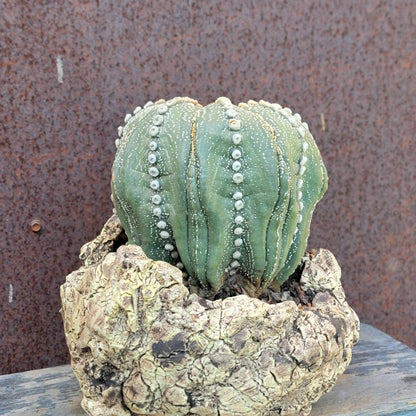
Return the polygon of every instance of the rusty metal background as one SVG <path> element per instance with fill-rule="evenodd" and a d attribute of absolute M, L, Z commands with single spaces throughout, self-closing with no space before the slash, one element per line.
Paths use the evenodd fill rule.
<path fill-rule="evenodd" d="M 1 221 L 2 227 L 0 277 L 0 374 L 60 364 L 68 361 L 60 314 L 59 288 L 68 272 L 79 266 L 78 252 L 81 245 L 94 237 L 111 212 L 109 179 L 117 127 L 135 106 L 155 99 L 187 94 L 205 104 L 224 94 L 236 101 L 261 98 L 281 103 L 300 113 L 309 124 L 324 157 L 330 176 L 329 192 L 316 209 L 309 246 L 330 248 L 340 260 L 347 297 L 363 321 L 370 323 L 416 348 L 416 280 L 414 275 L 416 216 L 416 154 L 415 150 L 416 112 L 416 5 L 414 1 L 369 0 L 365 2 L 325 1 L 182 1 L 42 1 L 38 2 L 5 0 L 0 3 L 0 140 L 1 160 L 0 175 Z"/>

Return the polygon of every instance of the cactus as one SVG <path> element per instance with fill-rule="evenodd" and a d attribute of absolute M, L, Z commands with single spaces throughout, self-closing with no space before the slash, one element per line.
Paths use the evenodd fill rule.
<path fill-rule="evenodd" d="M 150 102 L 126 116 L 124 128 L 120 126 L 112 177 L 112 195 L 115 207 L 128 238 L 128 243 L 140 245 L 150 258 L 169 262 L 182 269 L 190 278 L 215 295 L 229 276 L 237 275 L 253 288 L 252 293 L 258 295 L 271 284 L 281 284 L 292 274 L 300 262 L 306 248 L 312 214 L 316 204 L 322 197 L 327 187 L 327 173 L 318 149 L 306 123 L 289 109 L 263 101 L 233 105 L 229 99 L 222 97 L 206 107 L 189 98 L 177 98 L 167 101 Z"/>

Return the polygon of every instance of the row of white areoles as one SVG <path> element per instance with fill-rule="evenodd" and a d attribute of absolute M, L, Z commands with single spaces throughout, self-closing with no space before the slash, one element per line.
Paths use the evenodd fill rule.
<path fill-rule="evenodd" d="M 156 226 L 159 231 L 159 236 L 165 241 L 164 245 L 164 249 L 169 252 L 172 259 L 177 261 L 179 254 L 175 247 L 174 241 L 173 237 L 169 231 L 168 223 L 164 220 L 163 205 L 163 199 L 160 193 L 160 189 L 161 185 L 159 180 L 160 172 L 157 166 L 159 145 L 158 140 L 161 127 L 164 121 L 164 116 L 168 113 L 169 107 L 179 101 L 177 98 L 166 102 L 165 100 L 159 100 L 155 103 L 151 101 L 147 102 L 143 108 L 144 109 L 157 105 L 156 114 L 153 118 L 148 131 L 149 137 L 150 135 L 148 146 L 149 151 L 147 160 L 149 164 L 148 173 L 150 176 L 149 186 L 154 192 L 151 199 L 153 217 L 156 217 Z M 138 106 L 134 111 L 134 116 L 128 113 L 125 117 L 125 126 L 118 127 L 118 131 L 119 137 L 122 137 L 126 126 L 142 109 L 142 107 Z M 183 265 L 180 261 L 174 265 L 180 269 L 183 269 Z M 116 148 L 120 143 L 120 139 L 116 139 Z M 185 98 L 180 101 L 188 101 Z M 194 102 L 190 99 L 188 100 Z"/>
<path fill-rule="evenodd" d="M 239 132 L 242 124 L 240 120 L 236 118 L 237 113 L 233 106 L 232 102 L 227 97 L 221 97 L 215 101 L 225 107 L 225 115 L 228 120 L 228 127 L 231 133 L 231 137 L 232 147 L 230 152 L 232 161 L 231 167 L 233 172 L 232 180 L 235 185 L 235 190 L 232 196 L 234 203 L 235 214 L 233 219 L 235 226 L 233 229 L 234 238 L 235 238 L 233 243 L 235 248 L 232 255 L 232 259 L 229 266 L 225 270 L 231 275 L 236 274 L 236 269 L 241 265 L 239 261 L 241 254 L 240 248 L 243 244 L 243 236 L 244 230 L 242 226 L 244 222 L 244 218 L 241 214 L 244 207 L 243 194 L 242 189 L 238 186 L 244 181 L 244 177 L 240 170 L 242 166 L 241 158 L 242 156 L 242 150 L 240 146 L 243 138 L 242 134 Z"/>
<path fill-rule="evenodd" d="M 304 154 L 309 146 L 305 139 L 306 133 L 309 129 L 307 122 L 302 122 L 300 114 L 296 113 L 294 115 L 292 111 L 289 107 L 282 108 L 282 106 L 276 103 L 270 103 L 264 100 L 257 102 L 253 100 L 249 100 L 247 104 L 259 104 L 263 106 L 271 108 L 277 113 L 283 115 L 296 130 L 301 139 L 301 154 L 298 163 L 298 175 L 303 176 L 306 170 L 307 156 Z M 226 116 L 232 119 L 228 122 L 230 131 L 239 131 L 241 127 L 241 121 L 234 118 L 237 114 L 233 107 L 232 101 L 225 97 L 219 97 L 216 102 L 222 104 L 226 109 Z M 296 183 L 297 191 L 298 209 L 299 211 L 297 223 L 301 223 L 303 218 L 302 213 L 304 206 L 302 199 L 303 195 L 302 191 L 303 179 L 299 178 Z M 239 148 L 233 148 L 231 154 L 233 160 L 232 167 L 233 171 L 239 171 L 241 167 L 240 157 L 243 155 Z M 230 265 L 230 267 L 226 269 L 231 275 L 236 273 L 236 269 L 241 265 L 238 260 L 241 256 L 241 252 L 237 250 L 233 252 L 233 260 Z M 234 207 L 238 211 L 244 208 L 244 203 L 242 199 L 243 195 L 241 191 L 236 191 L 233 195 L 233 199 L 236 200 Z M 237 248 L 243 245 L 242 235 L 244 230 L 239 226 L 234 229 L 234 234 L 239 237 L 234 240 L 234 244 Z M 233 182 L 238 185 L 243 182 L 244 177 L 240 172 L 233 174 Z M 232 135 L 232 141 L 234 145 L 239 145 L 243 137 L 239 132 Z M 244 222 L 244 218 L 239 214 L 233 219 L 238 226 Z M 299 232 L 298 226 L 295 231 L 295 234 Z M 240 103 L 239 106 L 244 106 L 244 103 Z"/>
<path fill-rule="evenodd" d="M 282 106 L 276 103 L 270 103 L 264 100 L 257 101 L 249 100 L 247 104 L 259 104 L 263 106 L 271 108 L 276 112 L 284 116 L 297 131 L 302 140 L 301 148 L 302 150 L 298 164 L 298 175 L 303 176 L 306 170 L 306 166 L 307 158 L 305 153 L 308 148 L 308 144 L 305 139 L 306 133 L 309 129 L 307 122 L 302 122 L 301 117 L 298 113 L 293 114 L 292 110 L 288 107 L 282 108 Z M 150 101 L 145 104 L 143 109 L 145 109 L 158 104 L 157 114 L 154 118 L 153 123 L 148 131 L 151 138 L 149 145 L 150 151 L 156 151 L 158 147 L 157 138 L 164 120 L 164 114 L 166 114 L 169 106 L 174 104 L 179 101 L 185 101 L 196 103 L 196 101 L 187 97 L 179 97 L 166 102 L 162 99 L 155 103 Z M 226 108 L 226 115 L 229 119 L 229 129 L 233 132 L 232 137 L 232 141 L 234 145 L 238 146 L 242 139 L 242 135 L 238 132 L 241 127 L 241 121 L 235 118 L 236 112 L 233 108 L 232 101 L 225 97 L 220 97 L 215 101 L 221 104 Z M 233 275 L 240 264 L 238 260 L 241 256 L 241 252 L 237 248 L 243 245 L 242 235 L 244 231 L 241 224 L 245 221 L 240 212 L 235 216 L 234 221 L 237 226 L 234 230 L 234 234 L 238 237 L 233 241 L 236 249 L 233 253 L 233 260 L 230 265 L 230 269 L 226 269 Z M 244 178 L 242 173 L 238 172 L 241 168 L 241 163 L 240 159 L 242 155 L 241 149 L 237 147 L 230 153 L 233 160 L 232 167 L 233 173 L 233 182 L 237 185 L 243 182 Z M 155 191 L 159 191 L 160 183 L 157 178 L 159 175 L 159 171 L 155 165 L 157 161 L 157 156 L 153 153 L 149 153 L 148 160 L 151 165 L 148 172 L 152 179 L 149 186 Z M 302 199 L 303 193 L 302 194 L 303 179 L 299 178 L 296 183 L 299 215 L 298 216 L 298 224 L 303 220 L 302 213 L 304 206 Z M 152 198 L 152 203 L 155 205 L 153 209 L 153 215 L 157 217 L 161 217 L 162 211 L 159 205 L 162 201 L 161 195 L 155 193 Z M 235 210 L 239 211 L 244 208 L 243 195 L 241 191 L 237 190 L 233 195 Z M 160 220 L 156 225 L 160 230 L 160 236 L 164 239 L 168 239 L 172 237 L 169 232 L 165 230 L 167 224 L 165 220 Z M 165 243 L 165 249 L 171 252 L 171 257 L 174 259 L 178 258 L 178 253 L 172 243 Z M 125 127 L 119 125 L 118 130 L 118 134 L 120 138 L 116 139 L 116 147 L 118 147 Z M 128 122 L 134 117 L 130 114 L 127 114 L 124 120 L 127 126 Z M 134 115 L 138 114 L 142 109 L 139 105 L 134 111 Z M 179 268 L 183 268 L 183 264 L 180 262 L 175 265 Z M 240 103 L 239 106 L 244 106 L 246 103 Z M 295 233 L 300 230 L 297 226 Z"/>

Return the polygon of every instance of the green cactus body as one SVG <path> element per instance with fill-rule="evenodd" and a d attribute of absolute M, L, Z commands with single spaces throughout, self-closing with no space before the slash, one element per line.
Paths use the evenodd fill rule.
<path fill-rule="evenodd" d="M 222 286 L 228 275 L 239 274 L 260 294 L 269 284 L 284 282 L 297 267 L 306 248 L 312 214 L 316 203 L 322 198 L 327 186 L 326 170 L 313 138 L 298 114 L 293 115 L 289 109 L 262 101 L 235 106 L 226 98 L 222 97 L 204 108 L 189 97 L 147 104 L 143 109 L 137 108 L 133 116 L 126 116 L 126 125 L 119 128 L 120 139 L 116 141 L 118 149 L 113 167 L 112 190 L 115 207 L 127 234 L 129 243 L 140 245 L 150 258 L 169 262 L 184 270 L 189 276 L 214 293 Z"/>

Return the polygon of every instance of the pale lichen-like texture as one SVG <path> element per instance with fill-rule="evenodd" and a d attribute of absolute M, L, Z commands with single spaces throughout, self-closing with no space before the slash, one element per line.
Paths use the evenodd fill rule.
<path fill-rule="evenodd" d="M 237 416 L 308 415 L 313 402 L 330 389 L 349 363 L 353 345 L 357 342 L 359 322 L 355 312 L 348 306 L 340 281 L 340 269 L 333 255 L 327 250 L 319 250 L 314 257 L 305 256 L 300 285 L 312 300 L 310 305 L 298 305 L 292 300 L 272 304 L 244 295 L 211 301 L 190 293 L 183 283 L 181 271 L 168 263 L 149 259 L 138 245 L 123 245 L 122 227 L 114 215 L 106 224 L 100 236 L 82 248 L 81 255 L 85 265 L 67 276 L 66 282 L 61 288 L 62 312 L 67 343 L 71 354 L 73 369 L 80 382 L 83 395 L 82 406 L 92 416 L 173 415 Z"/>

